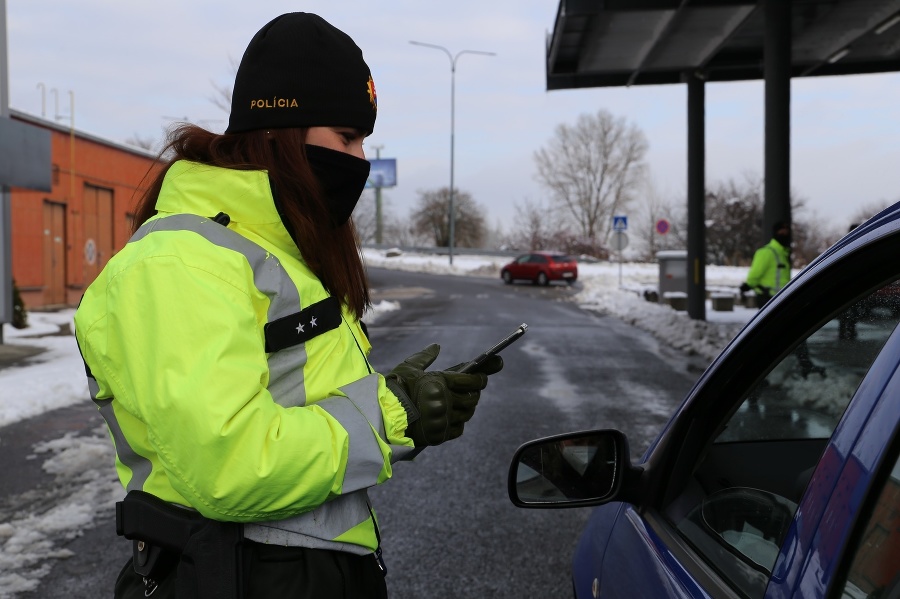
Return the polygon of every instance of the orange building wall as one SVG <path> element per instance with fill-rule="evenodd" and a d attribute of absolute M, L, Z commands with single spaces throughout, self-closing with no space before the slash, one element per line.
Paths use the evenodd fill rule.
<path fill-rule="evenodd" d="M 49 193 L 11 188 L 11 209 L 12 273 L 27 309 L 75 306 L 87 286 L 113 254 L 124 246 L 131 234 L 131 216 L 140 193 L 149 183 L 148 172 L 154 164 L 153 158 L 139 150 L 133 151 L 113 143 L 106 143 L 92 136 L 75 134 L 48 126 L 51 132 L 52 189 Z M 109 214 L 102 217 L 112 230 L 109 236 L 110 251 L 98 251 L 98 243 L 87 232 L 96 228 L 96 218 L 91 215 L 96 209 L 98 191 L 110 207 Z"/>

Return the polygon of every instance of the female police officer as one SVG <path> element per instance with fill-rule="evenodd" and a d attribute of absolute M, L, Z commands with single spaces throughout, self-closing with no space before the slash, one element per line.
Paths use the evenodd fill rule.
<path fill-rule="evenodd" d="M 369 176 L 361 142 L 373 130 L 377 109 L 376 89 L 362 54 L 352 39 L 316 15 L 290 12 L 269 22 L 250 41 L 237 72 L 228 129 L 221 136 L 187 124 L 171 133 L 166 162 L 137 207 L 135 234 L 87 290 L 75 317 L 77 339 L 87 367 L 92 396 L 107 423 L 116 448 L 116 469 L 127 494 L 117 522 L 121 534 L 135 540 L 135 553 L 117 579 L 116 596 L 180 595 L 211 596 L 228 580 L 227 595 L 255 597 L 381 597 L 386 595 L 377 523 L 365 490 L 392 477 L 392 463 L 460 435 L 491 375 L 503 364 L 497 356 L 475 374 L 427 370 L 440 348 L 432 344 L 384 376 L 374 372 L 366 359 L 371 346 L 359 322 L 371 299 L 350 216 Z M 237 554 L 209 568 L 209 538 L 194 543 L 197 520 L 238 530 Z M 169 560 L 152 560 L 154 546 Z M 164 506 L 137 513 L 135 506 Z"/>

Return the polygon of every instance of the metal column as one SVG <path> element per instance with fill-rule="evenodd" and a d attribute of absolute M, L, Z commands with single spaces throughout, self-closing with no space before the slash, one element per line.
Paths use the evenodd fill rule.
<path fill-rule="evenodd" d="M 11 248 L 11 199 L 9 189 L 4 182 L 0 182 L 0 344 L 3 344 L 2 324 L 12 322 L 13 316 L 13 294 Z M 0 0 L 0 118 L 8 118 L 8 64 L 7 43 L 6 0 Z"/>
<path fill-rule="evenodd" d="M 776 221 L 791 221 L 790 194 L 790 136 L 791 64 L 791 2 L 784 0 L 764 0 L 765 22 L 764 56 L 765 98 L 765 114 L 764 171 L 765 193 L 762 229 L 762 244 L 771 240 L 772 227 Z"/>
<path fill-rule="evenodd" d="M 706 297 L 705 280 L 705 83 L 696 72 L 687 75 L 688 100 L 687 165 L 687 208 L 688 212 L 687 267 L 687 311 L 690 318 L 697 320 L 705 320 L 705 301 Z"/>

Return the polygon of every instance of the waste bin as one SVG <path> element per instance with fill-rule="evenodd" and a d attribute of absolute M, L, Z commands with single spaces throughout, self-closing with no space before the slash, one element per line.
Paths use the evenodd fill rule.
<path fill-rule="evenodd" d="M 657 252 L 656 256 L 659 266 L 659 292 L 658 296 L 661 302 L 668 292 L 687 293 L 687 250 L 667 250 Z"/>

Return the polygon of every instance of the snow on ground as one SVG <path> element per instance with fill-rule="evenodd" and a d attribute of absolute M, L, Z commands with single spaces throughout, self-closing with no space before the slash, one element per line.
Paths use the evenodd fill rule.
<path fill-rule="evenodd" d="M 3 336 L 4 342 L 13 345 L 20 344 L 43 348 L 44 352 L 31 359 L 27 365 L 0 370 L 0 427 L 51 410 L 89 399 L 84 367 L 74 339 L 71 335 L 59 335 L 61 328 L 66 332 L 74 330 L 73 318 L 75 309 L 67 309 L 56 312 L 29 312 L 28 317 L 29 327 L 20 330 L 4 323 Z"/>
<path fill-rule="evenodd" d="M 97 517 L 107 515 L 121 491 L 113 470 L 113 449 L 102 426 L 86 435 L 71 435 L 34 446 L 32 458 L 42 460 L 43 469 L 54 476 L 62 499 L 52 510 L 41 512 L 28 507 L 0 522 L 0 599 L 36 588 L 49 570 L 46 559 L 65 559 L 71 554 L 58 545 L 59 540 L 75 538 L 82 529 L 91 527 Z M 676 348 L 711 360 L 756 312 L 737 306 L 733 312 L 714 312 L 707 306 L 707 322 L 692 321 L 685 313 L 642 299 L 642 290 L 655 286 L 659 272 L 656 264 L 622 264 L 599 263 L 579 265 L 580 290 L 574 298 L 582 307 L 612 315 L 650 332 Z M 20 330 L 3 324 L 4 343 L 41 347 L 44 351 L 19 365 L 0 369 L 0 428 L 51 410 L 90 401 L 83 365 L 73 336 L 64 333 L 73 330 L 73 308 L 54 312 L 29 312 L 29 327 Z M 369 266 L 454 275 L 495 277 L 500 287 L 499 271 L 507 258 L 456 255 L 452 267 L 447 256 L 405 254 L 387 258 L 384 251 L 366 249 L 363 254 Z M 707 286 L 737 288 L 746 273 L 746 269 L 708 267 Z M 364 318 L 370 323 L 386 312 L 402 309 L 402 302 L 380 301 Z M 13 505 L 32 505 L 14 500 Z"/>
<path fill-rule="evenodd" d="M 684 311 L 676 311 L 667 305 L 649 302 L 643 299 L 643 290 L 657 288 L 660 268 L 654 263 L 630 263 L 620 264 L 599 262 L 578 264 L 581 289 L 573 299 L 583 308 L 615 316 L 632 325 L 650 332 L 673 347 L 692 355 L 698 355 L 711 362 L 741 328 L 758 311 L 738 305 L 730 312 L 714 312 L 708 299 L 706 306 L 706 321 L 691 320 Z M 510 258 L 461 255 L 455 255 L 452 267 L 447 256 L 417 254 L 388 257 L 384 250 L 365 249 L 364 256 L 368 266 L 410 271 L 438 273 L 442 274 L 496 277 L 499 284 L 499 271 Z M 746 276 L 747 268 L 707 266 L 705 283 L 710 291 L 736 291 Z"/>

